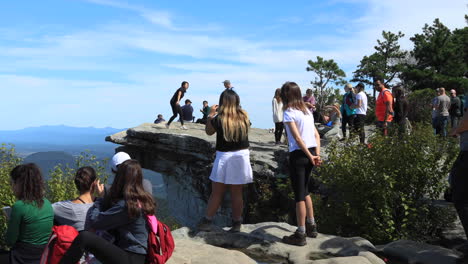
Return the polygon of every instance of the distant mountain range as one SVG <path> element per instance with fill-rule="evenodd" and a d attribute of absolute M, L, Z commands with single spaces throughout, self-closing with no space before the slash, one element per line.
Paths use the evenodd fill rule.
<path fill-rule="evenodd" d="M 112 155 L 116 146 L 111 143 L 105 142 L 105 137 L 126 129 L 119 129 L 107 127 L 105 128 L 83 127 L 72 127 L 60 125 L 58 126 L 48 126 L 32 127 L 19 130 L 4 131 L 0 131 L 0 143 L 9 143 L 14 144 L 17 150 L 23 157 L 35 152 L 54 151 L 63 151 L 73 155 L 76 155 L 86 150 L 90 150 L 94 154 L 98 156 L 107 156 Z"/>
<path fill-rule="evenodd" d="M 0 131 L 0 144 L 5 143 L 14 144 L 17 153 L 23 158 L 23 163 L 36 163 L 39 167 L 47 180 L 49 172 L 57 165 L 60 164 L 74 168 L 76 156 L 87 150 L 101 160 L 106 158 L 110 159 L 115 152 L 116 144 L 105 142 L 105 137 L 124 130 L 115 128 L 71 127 L 70 126 L 48 126 L 34 127 L 11 131 Z M 153 194 L 160 199 L 165 199 L 166 194 L 165 187 L 161 174 L 148 170 L 144 170 L 144 177 L 149 180 L 153 185 Z M 110 173 L 110 164 L 108 164 L 107 169 Z M 108 181 L 112 182 L 113 174 Z"/>

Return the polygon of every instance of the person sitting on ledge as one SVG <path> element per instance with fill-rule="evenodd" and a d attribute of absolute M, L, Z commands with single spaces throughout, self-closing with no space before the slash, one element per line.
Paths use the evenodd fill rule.
<path fill-rule="evenodd" d="M 111 162 L 111 169 L 112 173 L 116 174 L 120 165 L 121 164 L 126 161 L 131 159 L 130 155 L 127 153 L 122 151 L 117 153 L 112 157 Z M 144 188 L 146 192 L 150 193 L 152 196 L 152 185 L 150 181 L 144 178 L 143 179 L 143 188 Z"/>
<path fill-rule="evenodd" d="M 75 185 L 79 192 L 79 196 L 72 200 L 62 201 L 54 203 L 52 206 L 54 210 L 54 220 L 57 225 L 66 225 L 73 226 L 77 231 L 81 231 L 85 229 L 85 224 L 87 213 L 94 203 L 93 200 L 93 194 L 95 189 L 95 185 L 100 185 L 99 181 L 96 176 L 95 170 L 91 167 L 87 166 L 78 169 L 75 176 L 74 181 Z"/>
<path fill-rule="evenodd" d="M 116 245 L 89 231 L 82 231 L 75 239 L 59 263 L 61 264 L 77 263 L 86 250 L 91 253 L 103 264 L 144 264 L 146 259 L 148 238 L 148 232 L 146 220 L 146 215 L 153 215 L 155 211 L 155 203 L 151 194 L 145 191 L 142 184 L 143 175 L 141 167 L 138 161 L 134 160 L 128 160 L 119 165 L 115 179 L 108 194 L 104 197 L 104 187 L 99 184 L 97 190 L 101 198 L 98 198 L 89 212 L 90 228 L 98 230 L 113 230 L 116 237 Z"/>
<path fill-rule="evenodd" d="M 52 231 L 54 213 L 50 202 L 44 197 L 44 182 L 39 168 L 33 163 L 16 166 L 10 173 L 13 192 L 17 199 L 12 207 L 5 236 L 5 241 L 7 246 L 11 247 L 10 256 L 10 264 L 39 263 L 42 253 L 45 249 Z"/>
<path fill-rule="evenodd" d="M 162 122 L 165 122 L 165 119 L 164 119 L 162 114 L 158 114 L 157 119 L 153 122 L 156 124 L 158 124 Z"/>
<path fill-rule="evenodd" d="M 183 118 L 184 121 L 189 122 L 193 122 L 194 119 L 193 114 L 193 108 L 191 104 L 192 104 L 191 100 L 187 99 L 185 101 L 185 105 L 181 107 L 182 111 L 182 115 L 183 114 L 181 118 Z"/>
<path fill-rule="evenodd" d="M 203 117 L 202 118 L 197 120 L 196 123 L 205 124 L 209 113 L 210 113 L 210 108 L 208 102 L 209 101 L 203 101 L 203 108 L 199 111 L 203 113 Z"/>

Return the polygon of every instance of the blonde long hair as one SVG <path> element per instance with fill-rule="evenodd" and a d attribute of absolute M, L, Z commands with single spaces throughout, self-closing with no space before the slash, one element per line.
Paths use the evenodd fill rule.
<path fill-rule="evenodd" d="M 224 135 L 224 139 L 228 142 L 237 142 L 243 140 L 247 138 L 249 132 L 250 124 L 249 118 L 247 112 L 243 110 L 240 106 L 240 99 L 236 92 L 231 90 L 225 90 L 221 95 L 219 100 L 219 104 L 218 115 L 220 119 Z"/>

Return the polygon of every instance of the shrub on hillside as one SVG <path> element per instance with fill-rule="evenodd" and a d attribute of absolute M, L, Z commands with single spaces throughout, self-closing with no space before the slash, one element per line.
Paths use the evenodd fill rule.
<path fill-rule="evenodd" d="M 74 178 L 77 168 L 85 166 L 90 166 L 94 168 L 96 172 L 96 175 L 102 183 L 106 183 L 110 173 L 105 172 L 108 160 L 106 159 L 102 161 L 98 160 L 96 156 L 86 151 L 81 153 L 78 157 L 76 157 L 74 166 L 70 167 L 67 165 L 58 164 L 50 173 L 46 186 L 47 187 L 46 196 L 52 203 L 59 201 L 67 200 L 76 198 L 79 195 L 74 183 Z"/>
<path fill-rule="evenodd" d="M 59 164 L 50 173 L 50 177 L 46 184 L 46 196 L 52 203 L 63 200 L 74 199 L 78 194 L 73 179 L 77 168 L 84 166 L 90 166 L 94 168 L 101 182 L 106 182 L 109 175 L 108 174 L 105 169 L 108 160 L 100 161 L 88 152 L 84 152 L 75 159 L 75 167 L 73 168 Z M 12 206 L 16 200 L 16 198 L 13 193 L 10 182 L 10 173 L 13 168 L 21 163 L 22 159 L 18 157 L 13 146 L 3 144 L 0 148 L 0 207 Z M 3 213 L 0 216 L 0 249 L 6 249 L 4 237 L 6 231 L 7 223 L 6 219 Z"/>
<path fill-rule="evenodd" d="M 412 135 L 407 135 L 400 137 L 386 137 L 376 136 L 370 139 L 371 147 L 350 144 L 345 147 L 333 144 L 328 147 L 328 159 L 319 170 L 320 178 L 331 190 L 328 199 L 316 203 L 316 209 L 321 231 L 346 236 L 362 236 L 374 242 L 381 243 L 400 238 L 422 239 L 433 236 L 445 224 L 451 223 L 443 210 L 431 205 L 430 201 L 438 199 L 447 184 L 447 178 L 453 161 L 456 156 L 459 147 L 453 142 L 433 136 L 431 128 L 425 126 L 416 126 Z"/>
<path fill-rule="evenodd" d="M 13 168 L 21 163 L 22 159 L 18 156 L 13 145 L 2 144 L 0 147 L 0 207 L 10 206 L 14 203 L 16 199 L 13 193 L 11 188 L 10 177 L 10 173 Z M 4 236 L 6 231 L 7 223 L 5 216 L 2 211 L 0 214 L 0 249 L 5 249 Z"/>

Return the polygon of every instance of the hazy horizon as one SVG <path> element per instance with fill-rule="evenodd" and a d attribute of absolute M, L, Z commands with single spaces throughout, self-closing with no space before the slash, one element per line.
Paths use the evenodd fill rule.
<path fill-rule="evenodd" d="M 203 99 L 214 105 L 223 89 L 222 81 L 229 79 L 240 95 L 242 107 L 248 112 L 255 127 L 270 128 L 274 126 L 271 111 L 271 101 L 275 90 L 286 81 L 296 81 L 304 91 L 316 77 L 306 70 L 308 60 L 315 60 L 317 56 L 335 60 L 345 72 L 349 80 L 363 56 L 371 54 L 382 31 L 402 32 L 406 35 L 399 43 L 406 51 L 412 48 L 411 36 L 421 32 L 424 24 L 431 24 L 437 18 L 450 29 L 465 27 L 466 1 L 415 0 L 411 1 L 345 0 L 277 2 L 247 1 L 224 2 L 125 0 L 45 0 L 41 1 L 1 1 L 0 7 L 0 80 L 3 101 L 0 107 L 0 130 L 12 130 L 44 124 L 62 124 L 75 127 L 133 127 L 145 122 L 152 122 L 159 113 L 167 119 L 172 115 L 169 100 L 182 81 L 188 81 L 191 85 L 184 98 L 192 100 L 196 118 L 201 117 L 200 111 Z"/>

